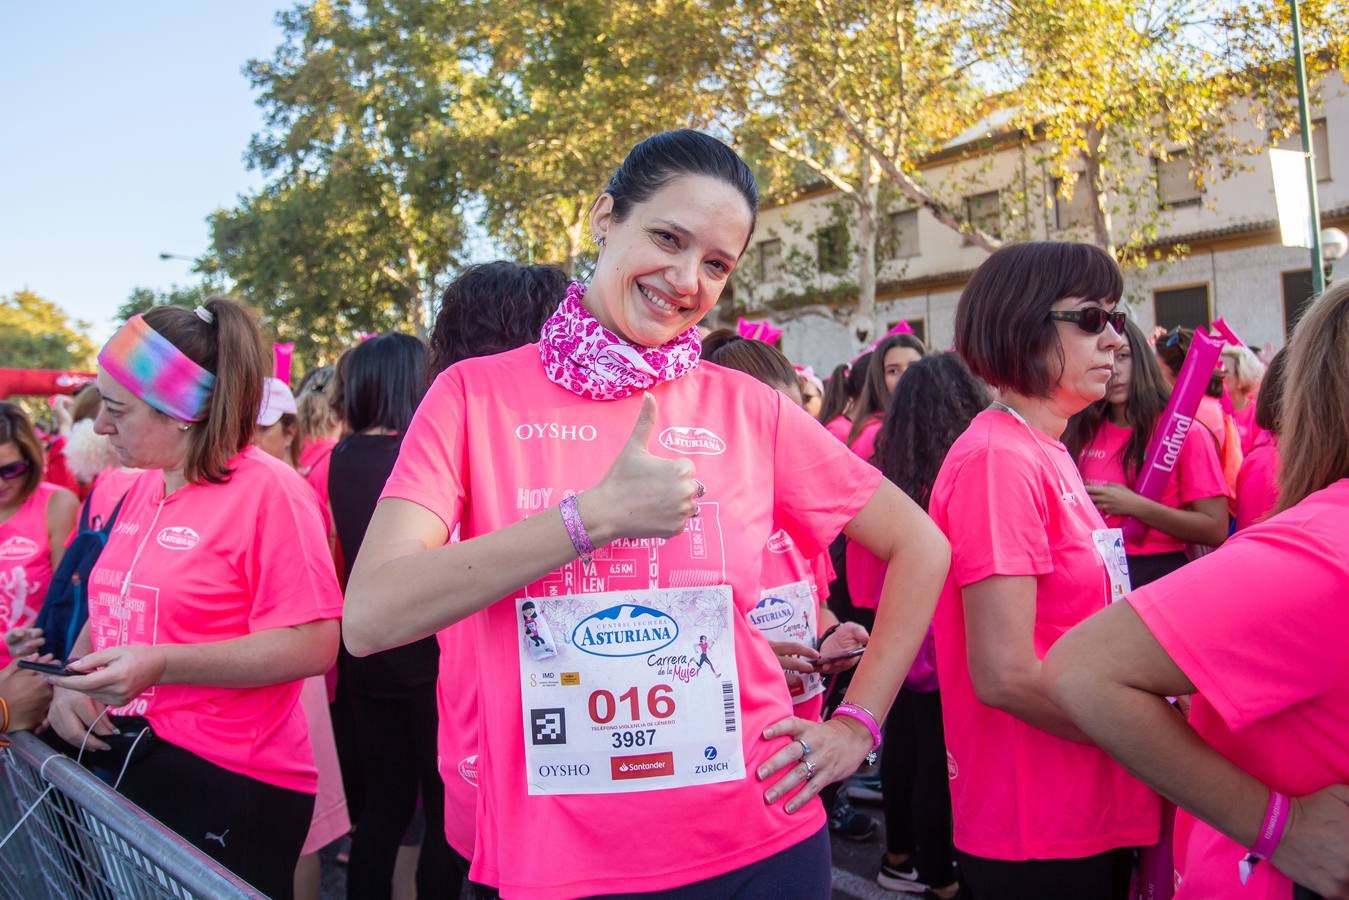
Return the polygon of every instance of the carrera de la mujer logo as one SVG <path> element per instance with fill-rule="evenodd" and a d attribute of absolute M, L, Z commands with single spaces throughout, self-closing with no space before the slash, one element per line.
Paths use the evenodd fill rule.
<path fill-rule="evenodd" d="M 781 627 L 791 621 L 795 616 L 794 606 L 787 600 L 783 598 L 769 596 L 762 598 L 749 614 L 750 623 L 762 631 L 769 630 Z"/>
<path fill-rule="evenodd" d="M 658 441 L 666 449 L 688 455 L 719 455 L 725 452 L 727 448 L 725 441 L 713 432 L 705 428 L 686 426 L 672 426 L 663 430 L 659 436 Z"/>
<path fill-rule="evenodd" d="M 594 613 L 577 624 L 572 633 L 572 644 L 588 654 L 605 657 L 628 657 L 652 653 L 674 642 L 679 635 L 679 626 L 676 620 L 661 611 L 634 604 L 621 604 Z"/>
<path fill-rule="evenodd" d="M 37 553 L 39 549 L 36 542 L 24 536 L 12 536 L 0 545 L 0 561 L 21 561 L 29 559 Z"/>
<path fill-rule="evenodd" d="M 200 540 L 199 534 L 191 528 L 186 526 L 170 526 L 161 530 L 156 537 L 157 542 L 166 549 L 173 550 L 188 550 L 196 546 Z"/>

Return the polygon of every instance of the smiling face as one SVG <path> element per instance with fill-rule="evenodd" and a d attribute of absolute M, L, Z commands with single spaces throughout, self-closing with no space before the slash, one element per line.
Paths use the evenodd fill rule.
<path fill-rule="evenodd" d="M 635 204 L 621 222 L 613 217 L 613 198 L 602 194 L 591 213 L 592 232 L 602 243 L 596 269 L 584 303 L 601 324 L 633 344 L 652 348 L 665 344 L 701 320 L 716 303 L 749 238 L 752 226 L 752 211 L 737 189 L 724 181 L 703 175 L 684 175 L 675 178 L 643 202 Z"/>
<path fill-rule="evenodd" d="M 182 428 L 182 423 L 155 410 L 124 387 L 100 368 L 97 383 L 103 402 L 101 410 L 95 422 L 95 433 L 107 435 L 121 465 L 128 467 L 173 470 L 181 469 L 186 459 L 189 431 Z"/>
<path fill-rule="evenodd" d="M 26 482 L 25 477 L 21 476 L 8 480 L 0 479 L 0 509 L 6 509 L 13 505 L 17 505 Z M 17 443 L 11 441 L 0 444 L 0 467 L 27 460 Z"/>
<path fill-rule="evenodd" d="M 1126 345 L 1125 339 L 1108 324 L 1100 334 L 1094 335 L 1083 330 L 1075 323 L 1055 320 L 1051 324 L 1057 329 L 1062 363 L 1052 394 L 1061 411 L 1070 416 L 1106 396 L 1107 386 L 1113 377 L 1115 354 Z M 1093 299 L 1064 298 L 1052 304 L 1055 311 L 1072 311 L 1094 306 L 1113 311 L 1116 303 L 1106 303 Z"/>

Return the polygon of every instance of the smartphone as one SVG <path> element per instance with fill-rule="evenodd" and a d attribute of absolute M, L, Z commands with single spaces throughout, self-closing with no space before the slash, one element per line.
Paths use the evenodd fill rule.
<path fill-rule="evenodd" d="M 19 668 L 25 669 L 53 676 L 76 676 L 88 674 L 69 669 L 64 663 L 53 662 L 49 663 L 43 663 L 26 660 L 19 660 L 17 664 Z"/>
<path fill-rule="evenodd" d="M 820 665 L 842 661 L 859 657 L 864 654 L 866 647 L 858 647 L 841 654 L 833 656 L 819 658 L 816 662 Z"/>

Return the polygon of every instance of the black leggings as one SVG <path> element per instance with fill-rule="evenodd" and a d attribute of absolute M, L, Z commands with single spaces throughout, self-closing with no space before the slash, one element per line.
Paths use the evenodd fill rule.
<path fill-rule="evenodd" d="M 148 724 L 142 718 L 113 718 L 122 735 L 104 739 L 113 749 L 101 752 L 85 751 L 84 764 L 114 781 L 128 753 L 132 752 L 118 791 L 173 831 L 273 900 L 292 899 L 294 870 L 312 818 L 314 795 L 280 788 L 218 766 L 147 731 L 137 744 L 134 740 Z M 53 737 L 49 742 L 73 758 L 79 750 Z"/>
<path fill-rule="evenodd" d="M 957 850 L 962 878 L 977 900 L 1127 900 L 1134 852 L 1127 847 L 1084 858 L 1013 861 L 995 860 L 973 856 Z"/>
<path fill-rule="evenodd" d="M 356 727 L 352 735 L 358 775 L 364 789 L 364 800 L 351 845 L 347 881 L 349 898 L 389 898 L 391 881 L 400 842 L 414 814 L 418 797 L 422 799 L 426 825 L 416 872 L 418 898 L 457 898 L 468 866 L 447 843 L 444 830 L 444 786 L 437 769 L 437 735 L 438 715 L 434 681 L 400 698 L 375 698 L 354 694 L 349 699 Z"/>
<path fill-rule="evenodd" d="M 708 897 L 723 900 L 829 900 L 832 888 L 832 861 L 828 828 L 824 826 L 812 836 L 765 859 L 724 874 L 672 889 L 651 892 L 608 894 L 594 900 L 703 900 Z"/>
<path fill-rule="evenodd" d="M 945 887 L 955 881 L 951 802 L 940 696 L 939 692 L 918 692 L 901 689 L 887 718 L 881 765 L 887 845 L 889 853 L 911 855 L 922 882 L 933 887 Z"/>

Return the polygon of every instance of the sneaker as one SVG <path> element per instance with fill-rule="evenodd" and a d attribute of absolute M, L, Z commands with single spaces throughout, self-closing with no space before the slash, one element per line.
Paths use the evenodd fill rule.
<path fill-rule="evenodd" d="M 876 879 L 878 884 L 887 890 L 915 894 L 924 894 L 929 891 L 930 886 L 920 881 L 918 873 L 911 860 L 898 864 L 890 863 L 883 853 L 879 872 Z"/>
<path fill-rule="evenodd" d="M 864 803 L 879 804 L 883 802 L 883 796 L 880 776 L 877 774 L 869 776 L 856 776 L 848 781 L 846 790 L 848 798 L 852 801 Z"/>
<path fill-rule="evenodd" d="M 830 832 L 843 839 L 856 842 L 865 842 L 874 838 L 878 830 L 876 822 L 867 815 L 856 810 L 841 794 L 836 800 L 828 821 Z"/>

